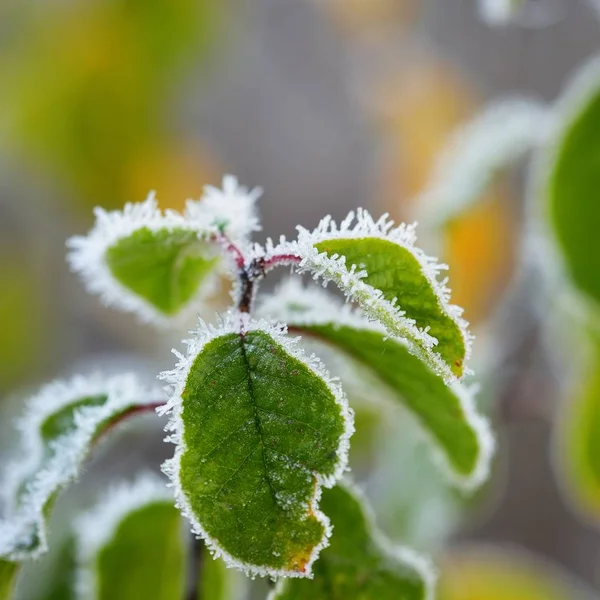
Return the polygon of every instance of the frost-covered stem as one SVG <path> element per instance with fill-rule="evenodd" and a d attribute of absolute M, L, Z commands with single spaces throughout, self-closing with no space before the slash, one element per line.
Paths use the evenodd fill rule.
<path fill-rule="evenodd" d="M 253 301 L 256 293 L 257 284 L 265 275 L 264 262 L 264 258 L 259 257 L 254 259 L 247 265 L 239 269 L 238 274 L 238 282 L 240 290 L 238 305 L 238 310 L 243 313 L 250 313 L 252 308 Z"/>
<path fill-rule="evenodd" d="M 226 252 L 233 256 L 238 269 L 243 269 L 245 262 L 245 258 L 242 252 L 239 247 L 235 245 L 227 235 L 223 233 L 219 233 L 214 236 L 215 241 L 221 245 Z"/>
<path fill-rule="evenodd" d="M 274 268 L 278 266 L 284 266 L 296 264 L 300 263 L 302 259 L 300 256 L 293 254 L 282 254 L 269 257 L 268 259 L 264 259 L 263 263 L 264 271 L 267 272 Z"/>

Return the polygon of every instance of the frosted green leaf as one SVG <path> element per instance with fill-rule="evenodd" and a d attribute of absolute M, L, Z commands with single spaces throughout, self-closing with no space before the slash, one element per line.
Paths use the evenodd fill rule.
<path fill-rule="evenodd" d="M 449 304 L 449 291 L 445 286 L 445 281 L 438 281 L 439 272 L 447 268 L 426 255 L 414 245 L 416 238 L 413 226 L 401 225 L 395 228 L 385 215 L 375 222 L 365 210 L 358 210 L 355 225 L 353 212 L 339 226 L 328 217 L 324 218 L 315 231 L 310 232 L 300 227 L 298 241 L 272 249 L 272 253 L 292 253 L 300 258 L 299 268 L 326 282 L 332 281 L 352 300 L 358 302 L 369 318 L 380 322 L 391 335 L 407 339 L 412 353 L 425 362 L 449 383 L 463 375 L 470 350 L 470 336 L 467 330 L 467 324 L 461 317 L 462 309 Z"/>
<path fill-rule="evenodd" d="M 132 374 L 104 378 L 100 376 L 87 378 L 78 376 L 68 381 L 57 381 L 45 387 L 30 401 L 27 414 L 20 423 L 23 444 L 16 459 L 9 464 L 3 477 L 2 491 L 7 513 L 0 523 L 0 559 L 18 561 L 34 558 L 47 550 L 47 519 L 58 494 L 79 475 L 81 467 L 95 440 L 121 419 L 140 410 L 152 410 L 156 397 L 151 390 L 143 388 Z"/>
<path fill-rule="evenodd" d="M 201 324 L 195 338 L 189 341 L 187 358 L 182 356 L 176 370 L 162 375 L 172 386 L 172 397 L 166 409 L 173 411 L 169 426 L 175 433 L 172 439 L 177 446 L 174 458 L 166 463 L 164 469 L 172 480 L 179 505 L 192 524 L 194 532 L 203 537 L 215 556 L 223 556 L 230 565 L 252 574 L 267 575 L 306 576 L 329 535 L 328 519 L 318 509 L 320 488 L 333 486 L 346 467 L 349 437 L 352 431 L 352 414 L 338 385 L 331 381 L 316 358 L 308 359 L 285 334 L 285 329 L 262 322 L 252 322 L 243 314 L 230 314 L 218 329 Z"/>
<path fill-rule="evenodd" d="M 567 494 L 577 509 L 594 520 L 600 521 L 600 339 L 596 339 L 593 343 L 583 371 L 571 396 L 566 399 L 562 416 L 557 422 L 557 466 Z"/>
<path fill-rule="evenodd" d="M 153 475 L 141 475 L 134 483 L 113 488 L 99 501 L 97 505 L 79 519 L 76 529 L 78 536 L 78 550 L 80 565 L 77 577 L 78 597 L 87 600 L 129 600 L 133 598 L 143 598 L 147 600 L 172 600 L 184 597 L 186 582 L 187 542 L 179 512 L 174 505 L 173 497 L 165 482 Z"/>
<path fill-rule="evenodd" d="M 105 251 L 106 263 L 112 274 L 120 283 L 148 302 L 161 312 L 167 315 L 175 314 L 196 295 L 198 288 L 215 266 L 216 259 L 210 257 L 208 245 L 199 240 L 197 233 L 180 228 L 169 230 L 165 229 L 154 231 L 142 227 L 131 235 L 120 240 Z"/>
<path fill-rule="evenodd" d="M 332 520 L 333 532 L 329 547 L 324 550 L 314 568 L 314 580 L 295 579 L 282 579 L 268 600 L 433 600 L 435 577 L 427 561 L 408 549 L 394 547 L 378 533 L 374 531 L 361 499 L 346 486 L 339 485 L 323 493 L 322 506 Z"/>
<path fill-rule="evenodd" d="M 122 211 L 107 212 L 99 207 L 95 209 L 96 223 L 87 236 L 76 236 L 67 241 L 71 250 L 68 259 L 72 269 L 81 275 L 90 293 L 97 294 L 108 304 L 128 312 L 134 312 L 144 320 L 165 325 L 178 316 L 193 313 L 198 301 L 211 293 L 218 268 L 230 274 L 232 267 L 231 260 L 219 260 L 219 252 L 235 243 L 243 247 L 250 242 L 250 234 L 260 228 L 255 206 L 260 190 L 249 190 L 239 185 L 233 176 L 224 176 L 222 190 L 207 185 L 201 200 L 187 202 L 185 212 L 181 214 L 171 210 L 160 211 L 152 192 L 144 203 L 126 204 Z"/>
<path fill-rule="evenodd" d="M 545 194 L 548 205 L 548 215 L 557 241 L 561 249 L 567 271 L 576 287 L 596 302 L 600 302 L 600 239 L 597 231 L 600 220 L 600 205 L 593 195 L 600 185 L 600 172 L 598 165 L 600 158 L 600 60 L 594 59 L 580 70 L 568 88 L 564 98 L 559 105 L 558 112 L 560 127 L 551 146 L 551 155 L 548 159 L 549 169 L 541 174 L 548 177 L 545 182 Z"/>
<path fill-rule="evenodd" d="M 205 223 L 191 221 L 172 211 L 163 214 L 158 208 L 154 196 L 150 195 L 144 203 L 126 205 L 123 211 L 106 212 L 96 208 L 96 224 L 86 237 L 73 237 L 68 243 L 71 248 L 69 259 L 72 269 L 81 274 L 89 291 L 100 295 L 105 302 L 123 310 L 138 313 L 144 320 L 164 323 L 191 306 L 198 297 L 210 291 L 213 272 L 218 262 L 215 253 L 215 244 L 208 241 L 215 231 Z"/>
<path fill-rule="evenodd" d="M 12 598 L 15 582 L 18 572 L 19 565 L 17 563 L 4 560 L 0 558 L 0 600 L 9 600 Z"/>
<path fill-rule="evenodd" d="M 288 323 L 291 330 L 311 336 L 341 351 L 355 363 L 368 370 L 372 376 L 392 394 L 385 394 L 405 406 L 415 415 L 437 450 L 441 453 L 452 480 L 464 487 L 471 489 L 481 484 L 487 477 L 493 450 L 493 439 L 486 420 L 477 412 L 472 392 L 460 383 L 447 386 L 441 376 L 412 354 L 403 340 L 388 337 L 382 327 L 368 321 L 359 313 L 339 303 L 336 299 L 316 289 L 304 289 L 294 280 L 290 280 L 262 305 L 261 312 Z"/>

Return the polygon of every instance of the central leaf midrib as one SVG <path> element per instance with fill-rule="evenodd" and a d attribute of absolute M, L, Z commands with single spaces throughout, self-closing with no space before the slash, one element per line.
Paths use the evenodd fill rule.
<path fill-rule="evenodd" d="M 240 334 L 240 344 L 242 357 L 248 374 L 247 380 L 248 384 L 248 391 L 252 406 L 254 415 L 254 420 L 257 433 L 259 437 L 261 449 L 261 454 L 263 466 L 264 476 L 271 493 L 275 505 L 281 508 L 278 501 L 276 492 L 269 476 L 265 456 L 265 448 L 263 432 L 258 412 L 259 408 L 257 404 L 254 388 L 252 381 L 251 374 L 252 370 L 248 359 L 245 345 L 246 343 L 244 334 Z"/>

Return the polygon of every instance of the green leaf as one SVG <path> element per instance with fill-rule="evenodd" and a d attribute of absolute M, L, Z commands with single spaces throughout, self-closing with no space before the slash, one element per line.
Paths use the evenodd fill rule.
<path fill-rule="evenodd" d="M 600 220 L 600 204 L 594 199 L 594 192 L 600 184 L 600 172 L 598 165 L 600 158 L 600 60 L 596 58 L 582 68 L 568 88 L 564 98 L 559 106 L 560 127 L 550 148 L 550 155 L 547 159 L 548 164 L 540 172 L 545 180 L 545 194 L 548 205 L 548 215 L 563 256 L 566 269 L 576 287 L 594 301 L 600 302 L 600 238 L 597 231 L 597 225 Z"/>
<path fill-rule="evenodd" d="M 406 407 L 415 415 L 437 449 L 441 451 L 453 480 L 467 488 L 477 487 L 486 479 L 493 451 L 493 439 L 485 419 L 477 413 L 472 392 L 458 382 L 448 387 L 441 376 L 412 354 L 402 340 L 387 337 L 383 328 L 366 320 L 360 313 L 353 311 L 325 293 L 315 289 L 304 289 L 293 280 L 288 280 L 261 308 L 261 313 L 286 322 L 292 330 L 308 334 L 342 352 L 355 363 L 367 369 L 372 376 L 392 394 L 385 394 Z"/>
<path fill-rule="evenodd" d="M 389 600 L 429 600 L 433 598 L 434 576 L 428 563 L 410 550 L 394 547 L 373 530 L 360 498 L 346 486 L 339 485 L 323 493 L 322 506 L 330 517 L 334 530 L 329 547 L 324 550 L 314 568 L 314 580 L 281 579 L 269 600 L 361 600 L 366 599 Z"/>
<path fill-rule="evenodd" d="M 78 575 L 78 589 L 88 600 L 129 600 L 133 598 L 143 598 L 147 600 L 171 600 L 183 598 L 186 584 L 187 544 L 179 512 L 174 505 L 172 494 L 166 487 L 165 482 L 155 476 L 145 475 L 139 477 L 132 485 L 122 485 L 109 491 L 94 508 L 80 518 L 77 526 L 80 567 Z"/>
<path fill-rule="evenodd" d="M 556 424 L 557 459 L 556 464 L 566 494 L 578 510 L 596 521 L 600 521 L 600 339 L 594 339 L 584 367 L 577 381 L 572 397 L 566 399 L 563 412 Z"/>
<path fill-rule="evenodd" d="M 197 233 L 178 228 L 172 230 L 162 229 L 154 232 L 147 228 L 141 228 L 129 236 L 121 239 L 106 250 L 106 263 L 112 274 L 119 282 L 166 315 L 172 315 L 176 313 L 193 298 L 201 284 L 214 268 L 217 259 L 209 257 L 209 249 L 206 243 L 199 241 Z"/>
<path fill-rule="evenodd" d="M 19 567 L 17 563 L 4 560 L 0 558 L 0 600 L 11 600 L 16 579 L 18 573 Z"/>
<path fill-rule="evenodd" d="M 369 317 L 380 322 L 391 335 L 405 339 L 410 342 L 411 352 L 426 362 L 449 382 L 462 376 L 470 348 L 470 339 L 466 323 L 461 317 L 462 310 L 449 304 L 449 291 L 437 278 L 444 265 L 439 265 L 415 246 L 414 226 L 401 225 L 392 230 L 393 223 L 383 217 L 376 223 L 366 211 L 359 210 L 353 227 L 354 213 L 350 214 L 339 227 L 327 216 L 313 233 L 299 227 L 298 241 L 280 249 L 301 256 L 300 270 L 312 273 L 314 277 L 336 283 L 349 298 L 359 303 Z"/>
<path fill-rule="evenodd" d="M 94 442 L 120 420 L 131 413 L 153 409 L 153 392 L 142 387 L 133 375 L 106 377 L 97 376 L 88 378 L 78 376 L 68 381 L 55 382 L 45 387 L 30 401 L 27 414 L 20 424 L 23 442 L 17 458 L 8 465 L 4 478 L 2 493 L 9 512 L 0 523 L 0 559 L 19 561 L 34 558 L 47 550 L 47 520 L 56 498 L 61 491 L 78 476 L 82 465 Z"/>
<path fill-rule="evenodd" d="M 346 467 L 349 437 L 352 431 L 352 414 L 338 385 L 332 383 L 316 359 L 307 360 L 282 330 L 266 323 L 249 321 L 246 314 L 231 314 L 217 330 L 201 325 L 196 337 L 188 342 L 188 352 L 174 371 L 162 375 L 174 388 L 167 410 L 173 410 L 170 428 L 175 431 L 176 454 L 163 468 L 173 481 L 179 505 L 216 556 L 223 556 L 230 565 L 253 574 L 306 576 L 329 534 L 326 519 L 317 506 L 321 486 L 333 486 Z"/>
<path fill-rule="evenodd" d="M 231 579 L 230 574 L 223 560 L 213 558 L 206 546 L 203 546 L 201 554 L 201 562 L 200 575 L 197 600 L 231 600 Z"/>

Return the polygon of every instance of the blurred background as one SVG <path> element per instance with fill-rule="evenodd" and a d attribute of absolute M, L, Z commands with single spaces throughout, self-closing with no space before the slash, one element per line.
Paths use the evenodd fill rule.
<path fill-rule="evenodd" d="M 260 203 L 265 235 L 293 234 L 296 223 L 312 228 L 328 212 L 338 219 L 357 206 L 412 220 L 418 196 L 428 182 L 434 158 L 453 130 L 491 100 L 513 91 L 542 100 L 554 100 L 575 66 L 600 49 L 600 23 L 585 0 L 528 0 L 544 9 L 544 20 L 492 30 L 480 20 L 473 0 L 37 0 L 0 0 L 0 395 L 6 399 L 0 409 L 0 453 L 11 444 L 7 426 L 26 393 L 57 375 L 68 374 L 82 365 L 105 364 L 118 356 L 133 357 L 154 373 L 172 364 L 168 351 L 181 335 L 167 339 L 125 315 L 105 308 L 67 271 L 64 240 L 91 227 L 94 205 L 117 209 L 127 201 L 140 201 L 154 188 L 163 207 L 181 208 L 186 198 L 199 198 L 204 183 L 219 184 L 223 173 L 235 173 L 243 185 L 265 187 Z M 385 529 L 400 541 L 442 552 L 451 565 L 446 597 L 468 599 L 570 598 L 562 583 L 600 589 L 600 533 L 572 512 L 562 497 L 551 468 L 550 431 L 561 384 L 540 342 L 531 298 L 525 293 L 503 333 L 504 347 L 511 348 L 493 380 L 483 382 L 482 398 L 488 402 L 499 433 L 500 447 L 493 483 L 452 522 L 450 550 L 430 541 L 446 538 L 445 503 L 441 501 L 427 512 L 400 517 L 411 491 L 420 485 L 410 473 L 396 472 L 398 447 L 392 444 L 367 483 Z M 480 336 L 476 353 L 492 342 L 484 324 L 502 318 L 497 309 L 515 268 L 524 197 L 524 178 L 518 172 L 491 187 L 489 202 L 449 225 L 434 245 L 449 265 L 454 299 Z M 511 326 L 522 333 L 511 347 Z M 530 564 L 517 583 L 510 578 Z"/>

